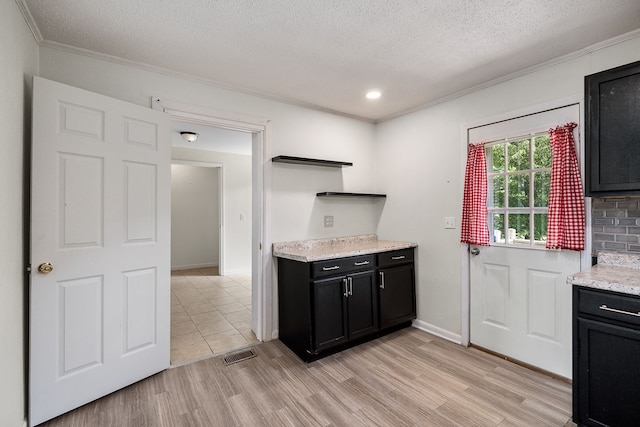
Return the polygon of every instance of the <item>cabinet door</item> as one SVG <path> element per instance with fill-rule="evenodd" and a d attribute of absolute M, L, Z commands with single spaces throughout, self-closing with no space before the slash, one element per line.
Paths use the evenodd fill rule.
<path fill-rule="evenodd" d="M 612 194 L 640 194 L 640 170 L 637 166 L 640 159 L 640 147 L 638 143 L 640 108 L 638 94 L 640 90 L 640 61 L 594 74 L 585 77 L 586 125 L 585 141 L 586 145 L 586 173 L 587 195 L 598 196 Z"/>
<path fill-rule="evenodd" d="M 312 339 L 314 346 L 313 351 L 318 352 L 342 343 L 348 340 L 347 323 L 347 298 L 345 297 L 347 284 L 345 276 L 340 277 L 316 281 L 312 283 L 313 291 L 312 311 L 313 335 Z"/>
<path fill-rule="evenodd" d="M 625 327 L 582 318 L 578 318 L 577 325 L 579 338 L 577 391 L 579 424 L 593 426 L 629 426 L 636 425 L 640 419 L 640 407 L 637 388 L 640 381 L 640 331 Z"/>
<path fill-rule="evenodd" d="M 348 296 L 347 300 L 348 310 L 348 323 L 349 339 L 353 339 L 373 333 L 378 330 L 378 306 L 375 274 L 373 270 L 354 274 L 347 276 L 348 284 Z"/>
<path fill-rule="evenodd" d="M 414 264 L 407 264 L 402 266 L 387 268 L 379 270 L 380 327 L 385 328 L 416 318 L 416 308 Z"/>

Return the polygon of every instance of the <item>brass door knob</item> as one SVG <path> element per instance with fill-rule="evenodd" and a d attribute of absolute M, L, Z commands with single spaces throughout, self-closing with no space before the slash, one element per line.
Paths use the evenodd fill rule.
<path fill-rule="evenodd" d="M 38 268 L 38 272 L 43 273 L 41 274 L 46 274 L 50 273 L 53 269 L 53 265 L 51 263 L 47 262 L 40 264 Z"/>

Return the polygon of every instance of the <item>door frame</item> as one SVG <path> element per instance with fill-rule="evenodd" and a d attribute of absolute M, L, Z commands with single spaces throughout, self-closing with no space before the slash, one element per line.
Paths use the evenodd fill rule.
<path fill-rule="evenodd" d="M 463 183 L 467 157 L 468 133 L 470 129 L 537 113 L 575 104 L 579 105 L 579 117 L 584 118 L 584 96 L 579 94 L 537 105 L 465 123 L 461 127 L 461 163 L 462 179 Z M 469 249 L 470 245 L 461 243 L 459 252 L 461 263 L 461 344 L 468 347 L 471 341 L 470 334 L 470 312 L 471 308 L 470 291 L 470 256 Z M 580 263 L 580 270 L 591 268 L 592 233 L 591 228 L 591 197 L 585 197 L 585 249 L 581 252 Z M 580 123 L 580 128 L 577 154 L 580 168 L 582 183 L 584 185 L 584 123 Z"/>
<path fill-rule="evenodd" d="M 271 129 L 270 120 L 259 117 L 251 116 L 182 103 L 154 96 L 151 100 L 152 108 L 168 113 L 173 120 L 184 121 L 248 133 L 252 134 L 252 184 L 253 190 L 252 221 L 252 327 L 259 341 L 268 341 L 273 339 L 273 316 L 271 260 L 271 231 L 268 225 L 271 224 L 271 168 L 266 166 L 266 155 L 271 152 L 270 147 Z"/>

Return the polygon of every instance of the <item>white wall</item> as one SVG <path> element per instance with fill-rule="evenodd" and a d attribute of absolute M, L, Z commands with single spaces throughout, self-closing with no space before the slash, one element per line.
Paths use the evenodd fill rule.
<path fill-rule="evenodd" d="M 572 96 L 583 96 L 583 76 L 640 59 L 640 38 L 636 38 L 491 87 L 378 125 L 376 131 L 377 185 L 380 190 L 394 196 L 389 198 L 383 212 L 378 230 L 379 237 L 418 242 L 418 320 L 457 336 L 461 334 L 461 268 L 459 219 L 461 214 L 462 194 L 466 148 L 462 130 L 463 124 Z M 458 227 L 454 230 L 443 228 L 444 216 L 455 216 Z"/>
<path fill-rule="evenodd" d="M 355 162 L 353 167 L 336 170 L 264 163 L 272 178 L 272 223 L 268 225 L 273 241 L 282 241 L 376 232 L 383 238 L 418 241 L 418 315 L 420 320 L 454 334 L 461 333 L 461 267 L 459 229 L 445 230 L 442 225 L 444 216 L 460 217 L 464 155 L 461 127 L 466 123 L 566 97 L 582 94 L 584 75 L 640 59 L 640 40 L 634 39 L 538 71 L 376 126 L 369 124 L 214 87 L 162 74 L 47 48 L 40 48 L 40 71 L 44 77 L 142 105 L 149 105 L 150 96 L 216 109 L 262 117 L 271 120 L 271 145 L 267 147 L 266 158 L 281 154 Z M 325 190 L 383 192 L 389 196 L 385 202 L 367 200 L 354 202 L 334 199 L 317 199 L 314 193 Z M 334 215 L 336 227 L 324 229 L 321 222 L 323 215 Z"/>
<path fill-rule="evenodd" d="M 219 260 L 220 235 L 219 230 L 219 214 L 218 167 L 211 167 L 176 164 L 172 164 L 171 175 L 171 270 L 190 268 L 218 266 Z"/>
<path fill-rule="evenodd" d="M 251 270 L 251 205 L 252 201 L 251 156 L 215 152 L 185 148 L 173 147 L 172 152 L 172 160 L 188 160 L 222 165 L 219 178 L 223 184 L 223 216 L 222 220 L 224 229 L 223 236 L 225 275 L 238 274 L 249 274 Z M 203 167 L 198 169 L 212 169 Z M 241 214 L 245 216 L 241 220 Z"/>
<path fill-rule="evenodd" d="M 316 200 L 315 193 L 322 191 L 376 192 L 373 146 L 374 130 L 373 124 L 240 93 L 139 68 L 135 68 L 54 49 L 40 47 L 40 75 L 46 78 L 148 107 L 152 97 L 219 110 L 270 119 L 270 145 L 266 145 L 264 169 L 267 176 L 272 175 L 271 196 L 271 224 L 265 224 L 273 242 L 370 233 L 375 233 L 384 202 L 331 200 Z M 355 166 L 342 169 L 328 170 L 315 167 L 276 167 L 268 160 L 277 155 L 286 155 L 348 161 L 353 162 Z M 277 328 L 277 284 L 274 280 L 273 293 L 273 329 Z M 336 227 L 324 229 L 321 222 L 324 215 L 333 215 Z M 265 265 L 266 271 L 273 271 L 273 260 L 268 255 L 272 249 L 268 245 L 263 249 L 270 264 Z M 244 266 L 228 265 L 229 274 Z"/>
<path fill-rule="evenodd" d="M 23 231 L 27 223 L 23 214 L 24 156 L 29 153 L 25 148 L 30 137 L 30 107 L 32 79 L 38 68 L 38 48 L 14 1 L 2 1 L 0 5 L 0 127 L 2 134 L 0 141 L 0 254 L 0 368 L 0 425 L 10 427 L 20 427 L 25 419 L 25 342 L 26 288 L 24 272 L 27 261 L 24 256 Z"/>
<path fill-rule="evenodd" d="M 266 159 L 279 155 L 324 158 L 354 162 L 354 167 L 326 171 L 316 167 L 289 167 L 273 166 L 272 220 L 271 233 L 273 242 L 375 232 L 380 213 L 375 204 L 358 202 L 316 201 L 315 193 L 322 191 L 359 191 L 374 192 L 374 156 L 372 145 L 375 125 L 219 88 L 179 78 L 48 48 L 40 48 L 40 68 L 42 77 L 68 84 L 148 107 L 152 96 L 172 101 L 270 119 L 271 131 L 271 143 L 265 154 Z M 327 214 L 334 215 L 336 226 L 332 228 L 322 228 L 321 218 Z M 265 168 L 272 168 L 271 161 L 266 161 Z"/>

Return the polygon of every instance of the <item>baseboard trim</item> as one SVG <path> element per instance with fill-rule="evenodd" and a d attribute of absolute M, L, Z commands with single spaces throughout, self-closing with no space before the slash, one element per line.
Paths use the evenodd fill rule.
<path fill-rule="evenodd" d="M 171 266 L 171 271 L 175 271 L 200 268 L 218 267 L 220 265 L 217 263 L 203 263 L 201 264 L 182 265 L 178 266 Z"/>
<path fill-rule="evenodd" d="M 271 339 L 273 339 L 274 340 L 279 338 L 279 330 L 277 329 L 275 330 L 273 330 L 271 335 Z"/>
<path fill-rule="evenodd" d="M 412 322 L 413 327 L 437 336 L 460 345 L 462 344 L 462 339 L 461 335 L 453 333 L 449 331 L 428 323 L 417 319 Z"/>

